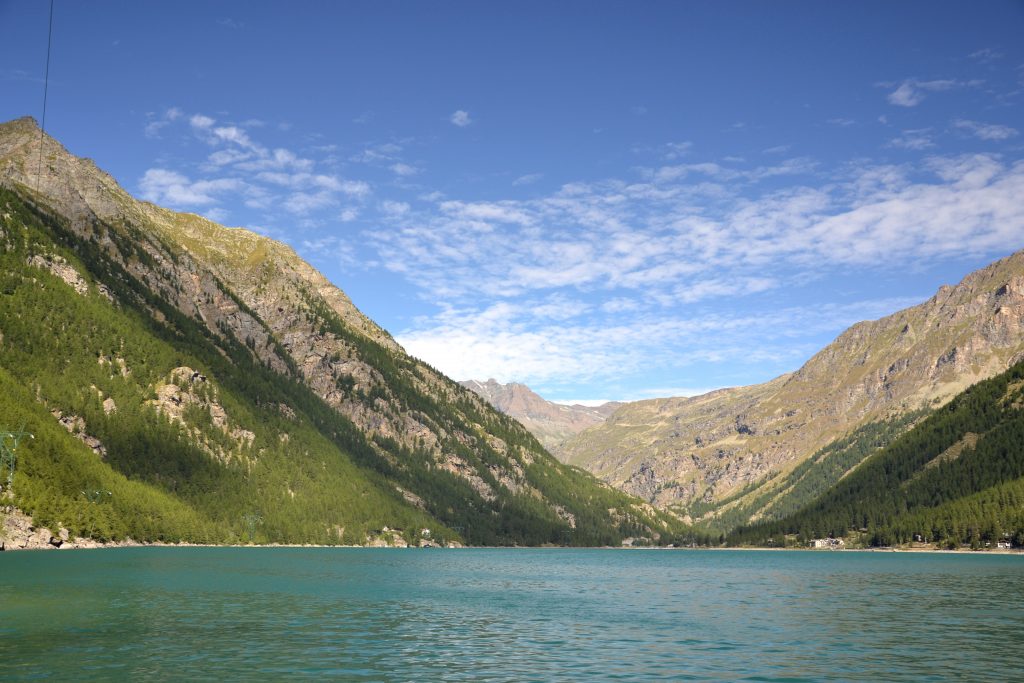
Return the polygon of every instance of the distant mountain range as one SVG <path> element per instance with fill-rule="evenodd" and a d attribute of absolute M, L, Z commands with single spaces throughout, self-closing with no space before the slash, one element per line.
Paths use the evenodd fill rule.
<path fill-rule="evenodd" d="M 229 229 L 194 214 L 179 213 L 134 199 L 91 161 L 74 156 L 27 118 L 0 124 L 0 426 L 24 427 L 36 437 L 20 444 L 13 486 L 3 492 L 3 503 L 31 514 L 37 527 L 49 529 L 53 538 L 121 539 L 390 545 L 450 541 L 475 544 L 617 544 L 624 536 L 667 542 L 677 525 L 675 519 L 552 458 L 527 430 L 473 393 L 410 356 L 341 292 L 287 246 L 243 229 Z"/>
<path fill-rule="evenodd" d="M 944 286 L 927 302 L 875 321 L 855 324 L 795 372 L 759 385 L 725 389 L 692 398 L 668 398 L 633 402 L 620 407 L 604 422 L 581 433 L 554 451 L 562 461 L 587 469 L 613 485 L 665 509 L 673 509 L 703 523 L 721 523 L 726 528 L 765 516 L 776 516 L 813 499 L 869 455 L 971 385 L 1005 371 L 1024 356 L 1024 252 L 1018 252 L 965 277 L 957 286 Z"/>
<path fill-rule="evenodd" d="M 492 378 L 484 382 L 473 380 L 464 380 L 459 382 L 482 397 L 500 411 L 516 419 L 534 434 L 547 449 L 554 450 L 568 439 L 588 428 L 600 424 L 623 404 L 619 402 L 607 402 L 598 406 L 568 405 L 554 403 L 543 398 L 525 385 L 518 383 L 501 384 Z"/>

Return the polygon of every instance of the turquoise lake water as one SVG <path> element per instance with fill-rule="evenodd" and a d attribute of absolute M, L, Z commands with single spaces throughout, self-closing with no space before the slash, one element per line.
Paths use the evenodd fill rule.
<path fill-rule="evenodd" d="M 491 680 L 495 681 L 678 680 L 868 681 L 1024 680 L 1024 556 L 827 552 L 552 550 L 419 550 L 219 548 L 129 548 L 86 551 L 5 553 L 0 558 L 0 680 L 324 680 L 391 681 Z"/>

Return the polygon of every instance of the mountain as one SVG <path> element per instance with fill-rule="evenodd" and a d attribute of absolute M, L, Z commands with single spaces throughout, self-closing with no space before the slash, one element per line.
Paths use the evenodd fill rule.
<path fill-rule="evenodd" d="M 692 518 L 726 527 L 765 515 L 773 516 L 773 504 L 791 510 L 819 494 L 867 456 L 970 385 L 1004 371 L 1024 355 L 1024 252 L 1018 252 L 968 276 L 955 287 L 943 286 L 929 301 L 878 320 L 855 324 L 796 371 L 759 385 L 724 389 L 701 396 L 640 401 L 621 407 L 602 424 L 584 431 L 558 449 L 561 460 L 589 470 L 611 484 L 660 506 L 691 514 Z"/>
<path fill-rule="evenodd" d="M 736 529 L 727 537 L 731 544 L 779 545 L 788 539 L 804 542 L 814 538 L 845 537 L 865 545 L 882 546 L 920 542 L 955 548 L 969 544 L 972 548 L 993 547 L 1000 543 L 1024 546 L 1024 361 L 1008 371 L 971 387 L 875 454 L 815 500 L 785 517 Z"/>
<path fill-rule="evenodd" d="M 350 300 L 287 246 L 243 229 L 224 227 L 193 214 L 179 213 L 134 199 L 92 162 L 72 155 L 27 117 L 0 126 L 0 425 L 24 426 L 37 437 L 20 443 L 16 473 L 5 502 L 33 516 L 36 524 L 66 535 L 108 539 L 281 542 L 339 544 L 426 542 L 424 531 L 472 544 L 617 543 L 625 536 L 668 539 L 674 520 L 552 458 L 522 426 L 491 408 L 484 400 L 403 351 L 390 335 L 360 313 Z"/>
<path fill-rule="evenodd" d="M 464 380 L 459 382 L 482 397 L 501 412 L 514 418 L 523 425 L 549 450 L 555 449 L 563 442 L 587 428 L 600 424 L 623 403 L 610 401 L 595 407 L 557 404 L 546 400 L 525 385 L 518 383 L 501 384 L 492 378 L 484 382 L 473 380 Z"/>

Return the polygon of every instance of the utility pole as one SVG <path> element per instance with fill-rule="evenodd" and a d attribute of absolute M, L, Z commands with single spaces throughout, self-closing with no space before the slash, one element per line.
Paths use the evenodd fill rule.
<path fill-rule="evenodd" d="M 242 520 L 248 528 L 249 539 L 250 543 L 254 543 L 254 538 L 256 527 L 262 523 L 263 519 L 259 513 L 249 513 L 242 515 Z"/>
<path fill-rule="evenodd" d="M 83 490 L 82 494 L 89 502 L 94 504 L 102 502 L 112 497 L 112 493 L 108 490 Z"/>
<path fill-rule="evenodd" d="M 24 424 L 22 427 L 16 432 L 8 431 L 4 430 L 0 431 L 0 473 L 5 465 L 8 469 L 7 490 L 10 491 L 13 484 L 13 479 L 17 461 L 16 452 L 18 445 L 25 436 L 34 439 L 34 435 L 24 431 Z"/>

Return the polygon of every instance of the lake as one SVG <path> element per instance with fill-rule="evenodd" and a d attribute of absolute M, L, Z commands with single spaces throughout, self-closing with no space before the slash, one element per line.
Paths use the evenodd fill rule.
<path fill-rule="evenodd" d="M 732 680 L 789 681 L 1024 680 L 1024 557 L 1000 555 L 825 552 L 501 549 L 152 548 L 22 552 L 0 554 L 0 680 L 261 680 L 290 679 L 433 681 Z"/>

